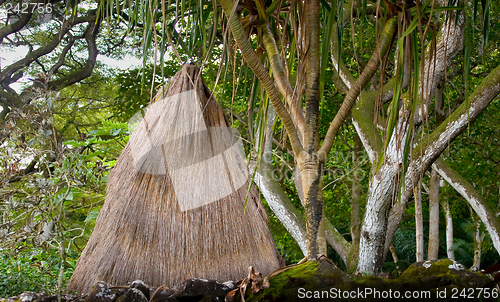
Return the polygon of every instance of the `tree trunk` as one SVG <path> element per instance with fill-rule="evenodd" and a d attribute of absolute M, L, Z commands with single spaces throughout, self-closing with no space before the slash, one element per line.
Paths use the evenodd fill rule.
<path fill-rule="evenodd" d="M 377 170 L 370 185 L 366 211 L 361 233 L 360 252 L 358 270 L 366 273 L 377 274 L 380 270 L 395 232 L 394 223 L 388 233 L 388 223 L 387 219 L 393 196 L 396 196 L 399 189 L 399 177 L 405 177 L 405 187 L 412 192 L 424 171 L 410 167 L 415 163 L 411 162 L 407 172 L 419 171 L 410 177 L 400 175 L 406 141 L 407 132 L 412 132 L 410 120 L 410 114 L 413 118 L 413 125 L 418 126 L 428 115 L 428 105 L 435 89 L 443 77 L 449 64 L 462 47 L 463 43 L 463 29 L 459 26 L 463 23 L 464 17 L 459 14 L 458 18 L 447 18 L 448 22 L 443 23 L 433 52 L 429 44 L 423 67 L 419 75 L 421 79 L 418 89 L 418 96 L 415 114 L 411 115 L 410 105 L 401 107 L 393 135 L 389 139 L 384 156 L 384 161 Z M 422 160 L 421 153 L 415 150 L 410 153 Z M 365 146 L 363 138 L 374 134 L 364 133 L 360 135 Z M 355 124 L 357 131 L 363 130 L 360 126 Z M 405 207 L 405 202 L 401 203 L 401 208 Z M 376 142 L 375 138 L 370 142 Z"/>
<path fill-rule="evenodd" d="M 370 184 L 361 233 L 358 271 L 374 275 L 378 274 L 385 260 L 384 249 L 386 238 L 389 211 L 392 204 L 397 205 L 397 189 L 399 186 L 399 176 L 402 163 L 410 116 L 409 112 L 405 112 L 398 120 L 386 149 L 385 153 L 378 155 L 383 157 L 383 162 L 379 168 L 377 164 L 372 165 L 372 179 Z M 375 162 L 380 161 L 379 157 Z"/>
<path fill-rule="evenodd" d="M 475 188 L 456 172 L 444 163 L 444 161 L 438 158 L 433 165 L 433 166 L 442 177 L 456 190 L 465 198 L 484 224 L 490 236 L 496 250 L 500 253 L 500 220 L 495 215 L 495 211 L 489 207 L 487 203 L 475 189 Z"/>
<path fill-rule="evenodd" d="M 351 266 L 354 266 L 352 270 L 354 270 L 357 263 L 357 257 L 359 252 L 360 234 L 361 227 L 360 210 L 360 202 L 361 190 L 362 188 L 356 171 L 359 171 L 359 167 L 356 166 L 360 164 L 360 156 L 359 156 L 363 149 L 363 146 L 359 137 L 356 133 L 354 136 L 353 159 L 353 167 L 354 171 L 352 173 L 352 185 L 351 189 L 352 195 L 351 201 L 350 230 L 352 241 L 352 248 L 351 255 L 356 259 L 351 259 L 350 262 Z"/>
<path fill-rule="evenodd" d="M 416 261 L 419 262 L 424 260 L 424 247 L 423 224 L 422 200 L 421 193 L 421 180 L 414 189 L 415 207 L 415 211 L 416 233 Z"/>
<path fill-rule="evenodd" d="M 439 193 L 440 181 L 438 173 L 432 168 L 431 174 L 429 190 L 430 190 L 429 199 L 429 230 L 428 253 L 428 260 L 438 260 L 439 242 Z"/>
<path fill-rule="evenodd" d="M 475 227 L 474 236 L 474 255 L 473 266 L 471 269 L 474 271 L 478 271 L 480 268 L 481 261 L 482 245 L 485 235 L 485 233 L 481 232 L 480 226 L 481 226 L 480 220 L 475 217 L 474 213 L 471 213 Z"/>
<path fill-rule="evenodd" d="M 307 248 L 309 260 L 315 260 L 317 255 L 320 254 L 327 255 L 325 232 L 323 214 L 322 173 L 323 166 L 315 153 L 311 154 L 305 152 L 301 155 L 304 159 L 299 159 L 299 163 L 301 172 L 302 186 L 304 194 L 305 202 L 306 232 L 307 230 Z"/>
<path fill-rule="evenodd" d="M 455 260 L 455 257 L 453 247 L 453 240 L 454 236 L 453 231 L 453 219 L 451 213 L 449 204 L 447 200 L 442 201 L 442 206 L 445 214 L 446 226 L 446 243 L 447 255 L 448 259 L 453 260 Z"/>
<path fill-rule="evenodd" d="M 361 232 L 360 243 L 359 250 L 358 271 L 374 275 L 378 274 L 383 264 L 384 260 L 381 256 L 384 251 L 384 246 L 387 227 L 387 216 L 394 192 L 393 191 L 396 172 L 396 167 L 392 164 L 383 164 L 374 176 L 370 185 L 368 195 L 368 199 L 366 207 Z"/>

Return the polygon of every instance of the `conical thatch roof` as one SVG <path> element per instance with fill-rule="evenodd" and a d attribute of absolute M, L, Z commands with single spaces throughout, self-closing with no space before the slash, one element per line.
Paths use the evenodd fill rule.
<path fill-rule="evenodd" d="M 87 293 L 99 279 L 118 286 L 139 279 L 151 286 L 178 285 L 188 278 L 216 279 L 222 281 L 243 279 L 247 274 L 249 265 L 265 275 L 283 265 L 266 224 L 266 217 L 257 191 L 252 187 L 245 212 L 244 203 L 249 181 L 244 164 L 221 108 L 215 100 L 193 65 L 185 65 L 172 80 L 166 93 L 158 95 L 156 102 L 151 105 L 143 120 L 139 123 L 109 176 L 106 200 L 98 217 L 94 231 L 82 253 L 68 289 Z"/>

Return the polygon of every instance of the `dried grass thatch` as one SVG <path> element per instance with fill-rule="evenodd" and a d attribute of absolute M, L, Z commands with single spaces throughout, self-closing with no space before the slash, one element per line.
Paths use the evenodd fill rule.
<path fill-rule="evenodd" d="M 275 247 L 257 191 L 252 188 L 245 213 L 244 202 L 249 180 L 245 178 L 242 187 L 238 176 L 227 177 L 240 164 L 236 155 L 221 156 L 223 167 L 214 167 L 212 175 L 196 171 L 191 167 L 209 154 L 214 157 L 234 148 L 233 135 L 227 135 L 228 124 L 219 105 L 215 100 L 199 75 L 197 68 L 192 65 L 185 65 L 172 80 L 165 95 L 159 95 L 157 103 L 152 104 L 144 119 L 137 127 L 109 176 L 106 200 L 98 217 L 94 231 L 82 253 L 68 289 L 87 293 L 99 279 L 118 286 L 139 279 L 152 286 L 168 285 L 174 286 L 189 278 L 200 278 L 222 280 L 240 280 L 248 274 L 248 266 L 252 266 L 264 275 L 282 266 L 283 262 Z M 213 202 L 197 202 L 197 195 L 202 200 L 211 191 L 224 190 L 229 185 L 232 193 Z M 163 133 L 175 131 L 171 126 L 187 120 L 182 127 L 167 144 L 162 137 Z M 189 91 L 195 92 L 198 97 L 190 98 L 185 93 L 183 103 L 170 104 L 172 97 Z M 208 183 L 216 187 L 199 190 L 198 178 L 213 177 Z M 184 191 L 174 190 L 174 183 L 171 173 L 177 173 L 176 179 L 184 187 Z M 207 127 L 198 132 L 206 135 L 183 135 L 195 129 L 201 130 L 203 123 Z M 226 185 L 221 187 L 220 180 L 222 173 L 226 175 Z M 197 153 L 192 151 L 200 148 L 207 151 Z M 190 199 L 195 203 L 179 203 Z M 202 114 L 196 119 L 197 112 Z"/>

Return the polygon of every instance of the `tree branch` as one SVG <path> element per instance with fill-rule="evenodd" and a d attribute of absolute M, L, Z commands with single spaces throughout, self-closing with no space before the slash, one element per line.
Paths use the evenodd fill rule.
<path fill-rule="evenodd" d="M 90 14 L 84 17 L 73 17 L 65 21 L 62 26 L 58 34 L 56 34 L 50 42 L 27 54 L 26 57 L 14 63 L 7 67 L 4 71 L 0 73 L 0 83 L 7 81 L 16 71 L 29 65 L 34 61 L 40 57 L 49 53 L 54 50 L 66 34 L 74 25 L 86 22 L 91 22 L 96 20 L 96 14 Z"/>
<path fill-rule="evenodd" d="M 423 141 L 412 150 L 412 159 L 406 177 L 406 183 L 408 187 L 414 181 L 416 177 L 426 171 L 430 166 L 459 134 L 465 130 L 484 110 L 495 97 L 500 94 L 500 64 L 482 81 L 471 95 L 469 100 L 469 104 L 463 103 L 442 123 L 435 130 L 422 140 Z"/>
<path fill-rule="evenodd" d="M 302 137 L 304 137 L 304 133 L 305 123 L 303 110 L 301 104 L 301 102 L 297 101 L 290 83 L 284 73 L 282 64 L 278 49 L 270 28 L 267 23 L 262 25 L 263 41 L 271 66 L 273 72 L 273 76 L 276 82 L 278 88 L 285 99 L 298 129 Z"/>
<path fill-rule="evenodd" d="M 459 14 L 457 18 L 453 13 L 448 18 L 448 22 L 444 23 L 440 31 L 437 43 L 434 50 L 432 52 L 432 42 L 428 45 L 426 53 L 428 54 L 423 64 L 424 67 L 421 72 L 418 90 L 419 98 L 417 101 L 417 109 L 415 113 L 414 120 L 415 125 L 419 125 L 428 115 L 428 109 L 432 96 L 438 85 L 443 79 L 447 69 L 451 65 L 452 61 L 458 53 L 463 47 L 464 15 L 459 12 L 455 12 Z"/>
<path fill-rule="evenodd" d="M 464 197 L 478 215 L 486 228 L 498 253 L 500 253 L 500 220 L 495 216 L 495 212 L 490 208 L 479 192 L 465 179 L 458 173 L 448 166 L 445 161 L 441 159 L 437 159 L 433 164 L 433 168 L 458 192 Z"/>
<path fill-rule="evenodd" d="M 265 89 L 276 112 L 282 122 L 291 142 L 292 148 L 295 156 L 298 156 L 303 150 L 293 119 L 286 109 L 273 82 L 268 73 L 260 62 L 241 24 L 239 15 L 235 11 L 234 3 L 230 0 L 221 0 L 220 2 L 225 13 L 228 18 L 230 28 L 241 52 L 248 65 L 257 77 Z"/>
<path fill-rule="evenodd" d="M 413 149 L 411 162 L 405 177 L 405 183 L 404 192 L 401 193 L 401 201 L 399 205 L 392 208 L 389 219 L 389 223 L 387 231 L 387 240 L 385 246 L 385 254 L 389 249 L 388 242 L 390 243 L 398 227 L 407 204 L 411 196 L 414 186 L 422 175 L 458 135 L 466 129 L 470 122 L 473 122 L 484 110 L 487 106 L 500 92 L 500 64 L 486 77 L 470 96 L 469 106 L 464 102 L 442 123 L 435 130 L 422 140 L 422 142 Z"/>
<path fill-rule="evenodd" d="M 344 101 L 332 122 L 331 123 L 319 153 L 326 158 L 332 147 L 337 132 L 342 124 L 348 116 L 358 97 L 362 90 L 371 79 L 373 75 L 376 71 L 383 57 L 387 52 L 392 44 L 397 25 L 397 20 L 394 18 L 387 21 L 384 27 L 380 40 L 380 45 L 374 52 L 368 64 L 359 77 L 353 84 L 344 100 Z"/>
<path fill-rule="evenodd" d="M 305 50 L 305 105 L 305 117 L 306 121 L 304 137 L 304 148 L 307 153 L 311 154 L 318 150 L 319 144 L 319 95 L 320 73 L 320 61 L 321 57 L 320 48 L 321 43 L 320 38 L 320 5 L 319 0 L 307 0 L 304 2 L 305 16 L 305 21 L 303 25 L 305 29 L 304 43 L 303 47 Z"/>
<path fill-rule="evenodd" d="M 80 81 L 90 76 L 95 65 L 98 52 L 96 44 L 96 38 L 98 34 L 100 25 L 100 19 L 96 22 L 89 22 L 86 32 L 85 36 L 88 46 L 88 51 L 89 55 L 87 60 L 85 66 L 78 70 L 60 79 L 52 81 L 47 84 L 48 88 L 54 90 L 63 87 L 65 87 Z"/>
<path fill-rule="evenodd" d="M 58 61 L 49 71 L 48 77 L 50 78 L 53 74 L 57 72 L 62 65 L 64 64 L 65 60 L 65 58 L 68 52 L 72 47 L 75 41 L 74 37 L 70 37 L 67 44 L 64 48 L 60 56 Z"/>
<path fill-rule="evenodd" d="M 3 40 L 3 38 L 11 34 L 20 30 L 28 23 L 32 16 L 32 14 L 29 9 L 28 12 L 24 14 L 22 14 L 20 19 L 16 22 L 12 24 L 9 24 L 4 27 L 0 29 L 0 44 Z"/>
<path fill-rule="evenodd" d="M 13 93 L 8 92 L 3 90 L 0 90 L 0 103 L 9 107 L 16 108 L 20 108 L 24 106 L 24 103 L 20 97 Z"/>

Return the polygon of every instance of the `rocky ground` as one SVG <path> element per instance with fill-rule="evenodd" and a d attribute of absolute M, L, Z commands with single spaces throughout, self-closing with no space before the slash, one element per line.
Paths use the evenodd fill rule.
<path fill-rule="evenodd" d="M 232 281 L 223 283 L 213 280 L 193 279 L 187 280 L 177 288 L 162 287 L 158 288 L 150 287 L 138 280 L 127 286 L 114 286 L 98 281 L 91 293 L 79 295 L 64 294 L 61 298 L 61 302 L 157 302 L 222 301 L 234 302 L 245 301 L 350 301 L 405 301 L 409 300 L 442 301 L 500 301 L 500 294 L 498 286 L 490 275 L 469 271 L 459 264 L 449 260 L 430 261 L 415 263 L 397 277 L 397 272 L 375 276 L 351 276 L 338 269 L 330 260 L 323 258 L 316 262 L 307 262 L 303 264 L 290 266 L 275 272 L 264 278 L 250 268 L 248 277 L 236 283 Z M 59 297 L 38 293 L 26 292 L 14 297 L 0 300 L 0 302 L 57 302 Z"/>

